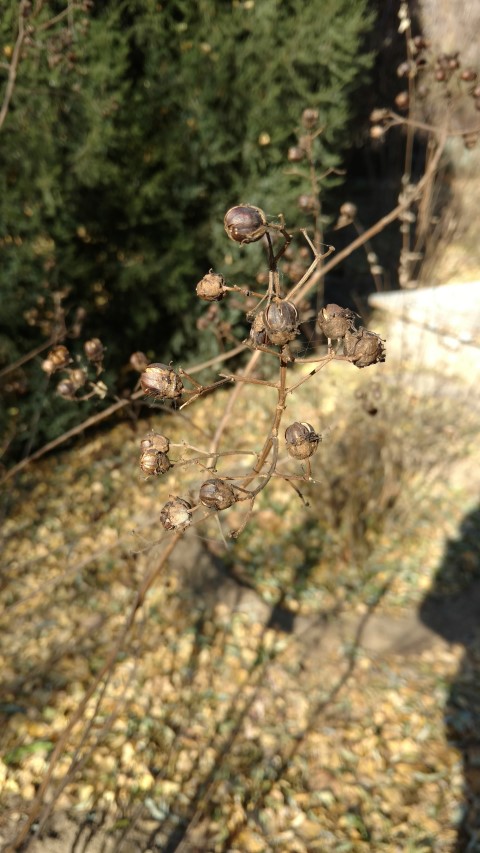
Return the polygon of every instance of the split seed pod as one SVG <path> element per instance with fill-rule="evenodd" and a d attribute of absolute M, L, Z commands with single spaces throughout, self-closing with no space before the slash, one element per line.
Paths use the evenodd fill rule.
<path fill-rule="evenodd" d="M 379 362 L 384 362 L 386 356 L 384 342 L 377 333 L 362 328 L 357 331 L 346 334 L 344 341 L 344 355 L 354 364 L 359 368 L 363 368 Z"/>
<path fill-rule="evenodd" d="M 168 453 L 170 445 L 169 439 L 161 434 L 152 432 L 143 438 L 140 443 L 141 450 L 144 451 L 150 449 L 164 453 Z"/>
<path fill-rule="evenodd" d="M 184 530 L 190 525 L 192 516 L 191 511 L 191 506 L 189 502 L 179 497 L 175 497 L 164 505 L 160 515 L 160 521 L 164 528 L 168 530 Z"/>
<path fill-rule="evenodd" d="M 227 235 L 234 241 L 241 244 L 251 243 L 259 240 L 263 237 L 267 230 L 267 221 L 264 212 L 259 208 L 248 204 L 233 207 L 226 212 L 224 219 L 224 225 Z"/>
<path fill-rule="evenodd" d="M 200 488 L 199 496 L 201 503 L 209 508 L 217 510 L 223 510 L 228 508 L 236 501 L 236 497 L 233 488 L 226 482 L 218 478 L 212 478 L 204 482 Z"/>
<path fill-rule="evenodd" d="M 143 450 L 140 459 L 140 466 L 143 472 L 147 475 L 156 475 L 166 473 L 171 467 L 170 461 L 166 453 L 157 451 L 153 447 Z"/>
<path fill-rule="evenodd" d="M 307 459 L 315 453 L 321 440 L 321 436 L 317 434 L 312 426 L 305 422 L 295 422 L 286 428 L 285 434 L 285 438 L 288 454 L 294 458 L 299 459 Z"/>
<path fill-rule="evenodd" d="M 143 392 L 148 396 L 153 396 L 163 398 L 174 399 L 182 395 L 183 385 L 181 379 L 171 367 L 161 363 L 151 363 L 141 374 L 140 381 Z"/>
<path fill-rule="evenodd" d="M 209 302 L 219 301 L 224 298 L 227 292 L 225 286 L 225 280 L 223 276 L 210 271 L 208 274 L 203 277 L 196 287 L 196 292 L 199 298 Z"/>
<path fill-rule="evenodd" d="M 250 331 L 250 338 L 254 347 L 262 347 L 269 346 L 271 343 L 265 328 L 264 314 L 260 311 L 254 318 Z"/>
<path fill-rule="evenodd" d="M 332 303 L 326 305 L 319 313 L 317 317 L 317 326 L 322 333 L 330 340 L 336 340 L 344 338 L 346 334 L 354 329 L 353 323 L 355 315 L 350 309 Z"/>
<path fill-rule="evenodd" d="M 85 342 L 84 347 L 84 351 L 86 356 L 88 360 L 94 363 L 98 363 L 102 360 L 104 353 L 104 347 L 99 338 L 94 338 Z"/>
<path fill-rule="evenodd" d="M 51 350 L 42 364 L 42 368 L 45 372 L 50 374 L 67 366 L 70 362 L 70 355 L 68 349 L 62 345 L 58 345 Z"/>
<path fill-rule="evenodd" d="M 298 333 L 298 313 L 296 307 L 293 303 L 286 300 L 280 300 L 276 301 L 272 301 L 263 313 L 264 323 L 265 329 L 270 340 L 273 344 L 282 345 L 295 338 Z"/>

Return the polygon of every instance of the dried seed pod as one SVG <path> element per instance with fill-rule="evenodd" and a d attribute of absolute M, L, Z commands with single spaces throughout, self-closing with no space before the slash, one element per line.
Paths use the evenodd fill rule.
<path fill-rule="evenodd" d="M 104 347 L 99 338 L 93 338 L 85 342 L 84 347 L 84 351 L 86 356 L 88 360 L 94 363 L 98 363 L 102 360 L 104 353 Z"/>
<path fill-rule="evenodd" d="M 319 313 L 317 317 L 317 326 L 322 333 L 330 340 L 338 340 L 344 338 L 346 334 L 354 329 L 354 319 L 355 315 L 349 308 L 343 308 L 336 304 L 332 303 L 326 305 Z"/>
<path fill-rule="evenodd" d="M 85 371 L 81 368 L 76 368 L 69 371 L 69 378 L 77 390 L 83 387 L 87 379 L 87 375 Z"/>
<path fill-rule="evenodd" d="M 68 349 L 62 345 L 58 345 L 51 350 L 42 364 L 42 368 L 45 372 L 50 374 L 67 366 L 71 361 Z"/>
<path fill-rule="evenodd" d="M 236 500 L 235 492 L 232 487 L 226 482 L 218 478 L 213 478 L 205 481 L 200 488 L 199 497 L 202 504 L 209 508 L 220 511 L 229 508 Z"/>
<path fill-rule="evenodd" d="M 223 276 L 215 273 L 211 271 L 203 277 L 196 287 L 196 292 L 200 299 L 210 302 L 219 301 L 224 298 L 227 292 L 225 286 L 225 281 Z"/>
<path fill-rule="evenodd" d="M 265 328 L 264 313 L 260 312 L 254 318 L 250 331 L 250 338 L 254 346 L 261 347 L 269 346 L 271 343 Z"/>
<path fill-rule="evenodd" d="M 233 207 L 226 212 L 224 219 L 224 227 L 227 234 L 232 240 L 241 244 L 256 242 L 262 238 L 267 230 L 267 221 L 264 213 L 260 208 L 247 204 Z"/>
<path fill-rule="evenodd" d="M 311 129 L 316 126 L 319 118 L 319 113 L 317 109 L 311 108 L 307 108 L 303 110 L 301 120 L 303 125 L 307 129 Z"/>
<path fill-rule="evenodd" d="M 438 82 L 443 82 L 445 81 L 447 76 L 445 70 L 442 68 L 438 68 L 435 72 L 435 80 Z"/>
<path fill-rule="evenodd" d="M 76 389 L 74 383 L 68 379 L 64 379 L 59 382 L 56 389 L 57 393 L 61 396 L 66 399 L 71 399 L 74 397 Z"/>
<path fill-rule="evenodd" d="M 395 103 L 398 109 L 403 110 L 407 110 L 409 106 L 409 96 L 407 91 L 399 92 L 395 98 Z"/>
<path fill-rule="evenodd" d="M 170 444 L 169 439 L 161 434 L 152 432 L 150 433 L 141 440 L 140 445 L 143 452 L 148 449 L 152 449 L 164 453 L 169 453 Z"/>
<path fill-rule="evenodd" d="M 385 362 L 385 349 L 384 342 L 378 334 L 362 328 L 357 331 L 346 334 L 344 341 L 344 355 L 354 364 L 359 368 L 363 368 L 379 362 Z"/>
<path fill-rule="evenodd" d="M 141 374 L 140 381 L 143 392 L 148 396 L 153 396 L 163 398 L 174 399 L 182 395 L 183 385 L 181 379 L 171 367 L 161 363 L 151 363 Z"/>
<path fill-rule="evenodd" d="M 352 220 L 356 217 L 357 213 L 357 209 L 356 205 L 350 202 L 346 202 L 341 205 L 339 212 L 341 216 Z"/>
<path fill-rule="evenodd" d="M 407 61 L 403 61 L 397 68 L 396 72 L 398 77 L 404 77 L 408 76 L 411 69 L 411 64 Z"/>
<path fill-rule="evenodd" d="M 277 345 L 282 345 L 295 338 L 298 333 L 298 313 L 296 307 L 293 303 L 286 300 L 279 300 L 277 301 L 272 301 L 263 313 L 265 329 L 271 342 Z"/>
<path fill-rule="evenodd" d="M 132 368 L 139 373 L 142 373 L 144 369 L 148 366 L 148 359 L 146 355 L 141 351 L 133 352 L 130 357 L 129 362 Z"/>
<path fill-rule="evenodd" d="M 192 516 L 191 511 L 191 504 L 187 501 L 179 497 L 175 497 L 165 504 L 160 514 L 160 521 L 164 528 L 168 530 L 184 530 L 190 525 Z"/>
<path fill-rule="evenodd" d="M 285 432 L 285 439 L 289 455 L 297 459 L 307 459 L 315 453 L 321 440 L 321 436 L 317 434 L 312 426 L 305 422 L 295 422 L 288 426 Z"/>
<path fill-rule="evenodd" d="M 166 453 L 160 452 L 151 446 L 143 451 L 140 458 L 140 466 L 143 472 L 147 475 L 156 475 L 165 473 L 170 469 L 171 464 Z"/>
<path fill-rule="evenodd" d="M 460 77 L 461 80 L 467 82 L 474 82 L 477 78 L 477 72 L 470 68 L 466 68 L 461 72 Z"/>
<path fill-rule="evenodd" d="M 369 117 L 370 122 L 374 124 L 378 124 L 380 122 L 384 120 L 388 117 L 389 113 L 388 109 L 384 108 L 375 108 L 371 113 Z"/>
<path fill-rule="evenodd" d="M 384 134 L 385 134 L 385 130 L 382 126 L 377 124 L 372 126 L 369 133 L 371 139 L 377 140 L 383 138 Z"/>
<path fill-rule="evenodd" d="M 299 146 L 293 146 L 288 149 L 287 157 L 290 162 L 301 162 L 304 158 L 306 153 L 303 147 Z"/>

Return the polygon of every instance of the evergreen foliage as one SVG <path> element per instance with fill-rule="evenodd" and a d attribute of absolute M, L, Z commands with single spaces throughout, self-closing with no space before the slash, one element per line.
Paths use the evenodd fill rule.
<path fill-rule="evenodd" d="M 158 357 L 194 349 L 195 284 L 207 268 L 231 262 L 232 275 L 238 275 L 244 262 L 241 253 L 226 247 L 222 226 L 223 214 L 230 205 L 247 200 L 303 226 L 297 209 L 298 179 L 288 174 L 286 152 L 305 105 L 318 108 L 324 130 L 318 144 L 320 168 L 340 165 L 342 149 L 348 145 L 354 97 L 372 61 L 361 47 L 373 21 L 366 0 L 266 0 L 198 1 L 112 0 L 66 4 L 61 1 L 32 5 L 12 102 L 0 135 L 0 367 L 42 342 L 52 325 L 54 293 L 61 295 L 68 309 L 81 305 L 87 310 L 86 334 L 100 336 L 108 348 L 109 365 L 117 371 L 132 350 L 143 349 Z M 0 45 L 5 61 L 0 66 L 0 103 L 5 91 L 9 62 L 17 31 L 18 3 L 12 2 L 0 21 Z M 60 401 L 40 425 L 40 438 L 49 437 L 78 413 L 73 405 Z M 27 394 L 25 406 L 32 408 L 32 397 Z"/>

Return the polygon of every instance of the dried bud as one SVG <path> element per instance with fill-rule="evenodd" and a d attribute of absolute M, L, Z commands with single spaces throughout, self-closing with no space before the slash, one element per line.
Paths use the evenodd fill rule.
<path fill-rule="evenodd" d="M 263 312 L 259 312 L 254 319 L 250 331 L 250 339 L 255 347 L 262 347 L 269 346 L 271 342 L 266 332 Z"/>
<path fill-rule="evenodd" d="M 310 213 L 318 211 L 319 207 L 318 197 L 314 195 L 305 194 L 301 194 L 297 200 L 298 206 L 302 211 L 306 213 Z"/>
<path fill-rule="evenodd" d="M 150 449 L 164 453 L 169 453 L 170 444 L 169 439 L 161 434 L 152 432 L 143 438 L 140 443 L 140 446 L 143 451 Z"/>
<path fill-rule="evenodd" d="M 344 355 L 354 364 L 359 368 L 363 368 L 379 362 L 385 362 L 385 351 L 384 342 L 378 334 L 362 328 L 357 331 L 349 333 L 345 336 L 344 345 Z"/>
<path fill-rule="evenodd" d="M 171 465 L 166 453 L 158 451 L 152 447 L 143 450 L 140 459 L 140 466 L 143 472 L 147 475 L 156 475 L 165 473 L 170 469 Z"/>
<path fill-rule="evenodd" d="M 282 345 L 295 338 L 298 333 L 298 313 L 296 307 L 293 303 L 286 300 L 279 300 L 277 301 L 272 301 L 263 313 L 265 329 L 272 343 L 278 345 Z"/>
<path fill-rule="evenodd" d="M 375 140 L 383 138 L 385 132 L 384 128 L 380 125 L 373 125 L 370 129 L 370 138 Z"/>
<path fill-rule="evenodd" d="M 233 207 L 228 210 L 224 218 L 224 224 L 225 230 L 230 239 L 241 244 L 256 242 L 262 238 L 266 232 L 267 228 L 267 221 L 264 212 L 257 207 L 247 204 Z"/>
<path fill-rule="evenodd" d="M 319 113 L 317 109 L 311 108 L 307 108 L 303 110 L 301 119 L 303 126 L 307 129 L 311 129 L 315 127 L 317 123 L 319 118 Z"/>
<path fill-rule="evenodd" d="M 202 299 L 209 302 L 220 301 L 226 294 L 225 281 L 222 275 L 215 273 L 211 271 L 203 277 L 196 287 L 196 294 Z"/>
<path fill-rule="evenodd" d="M 460 75 L 460 79 L 463 81 L 468 82 L 474 82 L 477 78 L 477 74 L 473 69 L 469 68 L 467 68 L 462 71 Z"/>
<path fill-rule="evenodd" d="M 76 389 L 74 383 L 68 379 L 64 379 L 59 382 L 56 389 L 57 393 L 61 396 L 66 399 L 71 399 L 74 397 Z"/>
<path fill-rule="evenodd" d="M 330 340 L 336 340 L 344 338 L 347 333 L 354 330 L 354 314 L 351 310 L 332 303 L 324 307 L 319 313 L 317 317 L 317 325 L 320 331 Z"/>
<path fill-rule="evenodd" d="M 68 349 L 62 345 L 58 345 L 51 350 L 42 364 L 42 368 L 45 372 L 50 374 L 67 366 L 71 361 Z"/>
<path fill-rule="evenodd" d="M 99 338 L 94 338 L 85 342 L 84 347 L 84 351 L 86 356 L 88 360 L 94 363 L 98 363 L 102 360 L 104 353 L 104 347 Z"/>
<path fill-rule="evenodd" d="M 228 508 L 236 501 L 236 497 L 233 488 L 226 482 L 218 478 L 212 478 L 204 482 L 200 489 L 199 496 L 201 503 L 209 508 L 220 511 Z"/>
<path fill-rule="evenodd" d="M 317 449 L 321 438 L 310 424 L 303 422 L 295 422 L 286 428 L 285 435 L 285 439 L 289 455 L 297 459 L 306 459 L 313 455 Z"/>
<path fill-rule="evenodd" d="M 148 365 L 148 360 L 146 355 L 142 351 L 138 351 L 131 354 L 129 362 L 132 368 L 139 373 L 142 373 Z"/>
<path fill-rule="evenodd" d="M 85 371 L 81 368 L 77 368 L 69 371 L 69 380 L 74 384 L 76 391 L 84 386 L 87 379 L 87 375 Z"/>
<path fill-rule="evenodd" d="M 371 113 L 369 119 L 371 123 L 376 124 L 384 120 L 388 117 L 389 113 L 388 109 L 384 108 L 375 108 Z"/>
<path fill-rule="evenodd" d="M 411 66 L 409 62 L 407 61 L 403 61 L 397 68 L 396 72 L 398 77 L 405 77 L 409 74 Z"/>
<path fill-rule="evenodd" d="M 357 209 L 356 205 L 350 202 L 346 202 L 341 205 L 340 210 L 340 215 L 349 219 L 352 220 L 356 217 L 357 213 Z"/>
<path fill-rule="evenodd" d="M 304 159 L 306 151 L 300 146 L 293 146 L 288 149 L 287 157 L 290 162 L 300 162 Z"/>
<path fill-rule="evenodd" d="M 161 363 L 151 363 L 141 374 L 140 381 L 143 392 L 148 396 L 153 396 L 163 398 L 174 399 L 180 396 L 183 390 L 183 385 L 180 378 L 171 367 Z"/>
<path fill-rule="evenodd" d="M 398 109 L 403 110 L 407 110 L 409 106 L 409 97 L 408 92 L 404 91 L 398 93 L 395 99 L 395 103 Z"/>
<path fill-rule="evenodd" d="M 185 530 L 191 523 L 191 506 L 189 502 L 179 497 L 175 497 L 164 505 L 160 515 L 160 521 L 164 528 L 168 530 Z"/>

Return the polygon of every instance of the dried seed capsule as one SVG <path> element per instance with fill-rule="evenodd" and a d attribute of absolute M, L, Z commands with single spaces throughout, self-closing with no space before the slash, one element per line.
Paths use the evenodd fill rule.
<path fill-rule="evenodd" d="M 379 335 L 363 328 L 357 331 L 346 334 L 344 341 L 344 354 L 355 366 L 362 368 L 376 363 L 385 361 L 385 349 L 384 342 Z"/>
<path fill-rule="evenodd" d="M 148 360 L 146 355 L 142 351 L 138 351 L 131 354 L 129 362 L 132 368 L 140 374 L 148 365 Z"/>
<path fill-rule="evenodd" d="M 304 127 L 308 129 L 312 129 L 317 124 L 319 117 L 319 113 L 317 109 L 311 108 L 307 108 L 303 110 L 301 120 Z"/>
<path fill-rule="evenodd" d="M 77 390 L 83 387 L 87 379 L 87 375 L 85 371 L 81 368 L 77 368 L 69 371 L 69 378 Z"/>
<path fill-rule="evenodd" d="M 84 347 L 84 351 L 86 356 L 88 360 L 94 363 L 98 363 L 102 360 L 104 353 L 104 347 L 99 338 L 94 338 L 85 342 Z"/>
<path fill-rule="evenodd" d="M 74 397 L 76 389 L 74 383 L 68 379 L 64 379 L 59 382 L 56 389 L 57 393 L 61 396 L 66 399 L 71 399 Z"/>
<path fill-rule="evenodd" d="M 375 108 L 371 113 L 369 119 L 373 124 L 377 124 L 387 118 L 390 112 L 385 108 Z"/>
<path fill-rule="evenodd" d="M 189 502 L 179 497 L 175 497 L 164 505 L 160 515 L 160 521 L 164 528 L 168 530 L 184 530 L 190 525 L 192 516 L 191 511 L 191 506 Z"/>
<path fill-rule="evenodd" d="M 58 345 L 51 350 L 42 364 L 42 368 L 45 372 L 50 374 L 67 366 L 71 361 L 68 349 L 62 345 Z"/>
<path fill-rule="evenodd" d="M 357 213 L 357 209 L 356 205 L 350 202 L 344 202 L 341 206 L 339 211 L 340 215 L 349 219 L 352 220 L 356 217 Z"/>
<path fill-rule="evenodd" d="M 143 472 L 147 475 L 156 475 L 166 473 L 171 467 L 170 461 L 166 453 L 158 451 L 152 447 L 143 450 L 140 459 L 140 466 Z"/>
<path fill-rule="evenodd" d="M 289 455 L 297 459 L 306 459 L 313 455 L 317 449 L 318 445 L 321 440 L 321 436 L 317 434 L 312 426 L 305 422 L 295 422 L 286 428 L 285 435 L 285 439 Z"/>
<path fill-rule="evenodd" d="M 408 92 L 404 91 L 398 93 L 395 99 L 395 103 L 398 109 L 403 110 L 407 110 L 409 106 L 409 97 Z"/>
<path fill-rule="evenodd" d="M 300 162 L 304 159 L 306 151 L 302 147 L 298 145 L 299 146 L 293 146 L 288 149 L 287 157 L 290 162 Z"/>
<path fill-rule="evenodd" d="M 254 318 L 250 331 L 250 338 L 254 346 L 259 347 L 269 346 L 271 343 L 265 328 L 264 314 L 260 311 Z"/>
<path fill-rule="evenodd" d="M 168 453 L 170 445 L 169 439 L 161 434 L 152 432 L 150 433 L 141 440 L 140 445 L 142 452 L 150 448 L 163 453 Z"/>
<path fill-rule="evenodd" d="M 317 326 L 322 333 L 330 340 L 338 340 L 344 338 L 346 334 L 354 329 L 354 314 L 349 308 L 343 308 L 336 304 L 332 303 L 326 305 L 319 313 L 317 317 Z"/>
<path fill-rule="evenodd" d="M 196 287 L 196 292 L 200 299 L 210 302 L 219 301 L 224 298 L 227 292 L 225 288 L 225 281 L 222 275 L 210 271 L 208 274 L 203 277 Z"/>
<path fill-rule="evenodd" d="M 218 478 L 212 478 L 204 482 L 200 488 L 199 496 L 201 503 L 209 508 L 220 511 L 230 507 L 236 500 L 235 492 L 231 486 L 226 482 Z"/>
<path fill-rule="evenodd" d="M 241 244 L 256 242 L 262 238 L 267 230 L 267 221 L 264 212 L 259 208 L 248 204 L 233 207 L 226 212 L 224 219 L 224 224 L 225 230 L 230 239 Z"/>
<path fill-rule="evenodd" d="M 307 194 L 303 194 L 298 197 L 297 202 L 298 206 L 303 212 L 308 213 L 316 212 L 319 208 L 319 204 L 317 196 Z"/>
<path fill-rule="evenodd" d="M 279 300 L 277 301 L 272 301 L 263 313 L 265 329 L 270 340 L 273 344 L 282 345 L 295 338 L 298 333 L 298 313 L 296 307 L 293 303 L 286 300 Z"/>
<path fill-rule="evenodd" d="M 180 396 L 183 390 L 183 385 L 181 379 L 171 367 L 161 363 L 151 363 L 141 374 L 140 381 L 143 392 L 148 396 L 154 396 L 162 398 L 174 399 Z"/>
<path fill-rule="evenodd" d="M 370 134 L 370 138 L 375 140 L 383 138 L 384 134 L 385 134 L 385 130 L 382 126 L 377 124 L 378 125 L 373 125 L 370 129 L 369 136 Z"/>
<path fill-rule="evenodd" d="M 462 81 L 471 82 L 475 81 L 477 78 L 477 72 L 470 68 L 467 68 L 462 71 L 460 75 L 460 78 Z"/>

